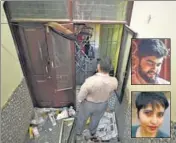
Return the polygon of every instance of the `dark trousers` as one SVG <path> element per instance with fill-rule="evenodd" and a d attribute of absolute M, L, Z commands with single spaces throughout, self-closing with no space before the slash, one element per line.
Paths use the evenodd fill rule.
<path fill-rule="evenodd" d="M 86 100 L 81 103 L 77 118 L 76 125 L 76 133 L 77 135 L 81 135 L 84 129 L 84 127 L 88 118 L 90 117 L 90 119 L 89 130 L 91 134 L 95 134 L 100 120 L 104 114 L 105 110 L 106 111 L 108 103 L 107 102 L 97 103 L 92 102 L 88 101 L 87 102 Z"/>

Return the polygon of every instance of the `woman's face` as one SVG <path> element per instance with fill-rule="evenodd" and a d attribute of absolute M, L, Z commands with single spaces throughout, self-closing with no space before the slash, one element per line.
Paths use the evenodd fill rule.
<path fill-rule="evenodd" d="M 150 103 L 146 108 L 142 108 L 139 112 L 139 121 L 142 128 L 147 132 L 151 134 L 155 134 L 158 130 L 161 125 L 162 125 L 164 117 L 164 111 L 165 111 L 164 107 L 159 104 L 156 105 L 155 108 L 152 108 L 152 106 Z"/>

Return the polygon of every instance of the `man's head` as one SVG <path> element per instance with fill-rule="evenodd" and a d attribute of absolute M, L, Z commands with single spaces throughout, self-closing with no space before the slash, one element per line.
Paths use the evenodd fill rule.
<path fill-rule="evenodd" d="M 146 82 L 151 83 L 155 83 L 156 77 L 159 75 L 164 58 L 168 55 L 168 51 L 164 44 L 161 40 L 157 39 L 142 39 L 139 44 L 138 48 L 138 52 L 137 53 L 139 58 L 139 62 L 138 71 L 139 74 Z"/>
<path fill-rule="evenodd" d="M 163 92 L 142 92 L 137 96 L 135 104 L 137 109 L 137 113 L 140 124 L 140 126 L 148 132 L 151 133 L 156 133 L 161 125 L 162 125 L 164 118 L 164 113 L 166 109 L 167 109 L 169 105 L 168 101 Z"/>
<path fill-rule="evenodd" d="M 109 73 L 111 69 L 111 62 L 110 58 L 106 57 L 106 58 L 101 59 L 98 64 L 97 67 L 98 72 Z"/>

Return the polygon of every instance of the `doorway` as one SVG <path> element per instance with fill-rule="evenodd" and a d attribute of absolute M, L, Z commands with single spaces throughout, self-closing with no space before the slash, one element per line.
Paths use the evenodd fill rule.
<path fill-rule="evenodd" d="M 113 62 L 112 71 L 112 75 L 117 77 L 117 71 L 121 68 L 118 64 L 119 58 L 123 60 L 123 53 L 121 53 L 121 42 L 123 38 L 122 34 L 125 24 L 126 23 L 122 21 L 118 23 L 117 19 L 113 22 L 111 18 L 109 22 L 102 22 L 102 20 L 93 22 L 93 21 L 86 22 L 86 19 L 81 22 L 75 18 L 73 13 L 71 13 L 71 9 L 68 10 L 69 14 L 65 15 L 64 13 L 56 15 L 61 19 L 58 23 L 69 26 L 71 30 L 72 30 L 81 23 L 85 24 L 93 28 L 93 33 L 91 38 L 90 36 L 89 42 L 86 46 L 93 50 L 83 52 L 87 55 L 83 57 L 83 60 L 79 60 L 83 64 L 77 64 L 75 58 L 76 47 L 74 42 L 66 39 L 51 30 L 48 31 L 44 25 L 53 19 L 45 19 L 48 18 L 56 18 L 54 13 L 50 13 L 46 12 L 46 16 L 45 13 L 35 13 L 35 10 L 38 10 L 34 3 L 29 4 L 25 2 L 23 3 L 12 3 L 6 3 L 5 9 L 15 42 L 17 45 L 17 50 L 19 54 L 19 57 L 23 72 L 27 80 L 28 85 L 31 92 L 31 96 L 36 106 L 41 107 L 53 107 L 66 106 L 69 104 L 75 104 L 76 89 L 76 85 L 81 85 L 87 77 L 93 75 L 96 69 L 97 59 L 101 58 L 106 55 L 110 57 Z M 42 11 L 45 6 L 53 8 L 53 3 L 38 3 L 36 4 L 42 6 Z M 27 6 L 31 6 L 35 9 L 33 15 L 28 15 Z M 125 17 L 123 11 L 119 11 L 120 18 L 124 19 Z M 123 80 L 126 76 L 121 76 L 121 85 L 124 84 Z M 122 8 L 124 5 L 124 11 L 127 3 L 122 3 Z M 125 65 L 122 70 L 128 72 Z M 72 2 L 62 3 L 63 1 L 60 3 L 66 5 Z M 13 7 L 13 4 L 18 4 L 17 8 Z M 115 7 L 119 5 L 112 1 Z M 59 1 L 58 6 L 62 9 L 66 7 L 60 7 Z M 129 51 L 125 52 L 127 56 Z M 105 15 L 101 15 L 103 19 Z M 44 15 L 44 19 L 40 18 Z M 91 58 L 90 53 L 93 53 Z M 73 9 L 74 11 L 79 9 Z M 100 15 L 98 15 L 94 18 L 96 18 Z M 25 9 L 20 9 L 23 7 Z M 66 17 L 61 17 L 64 15 Z M 89 58 L 84 58 L 87 56 Z M 102 7 L 105 5 L 101 5 Z M 87 63 L 85 62 L 87 59 Z M 127 58 L 129 57 L 125 56 Z"/>

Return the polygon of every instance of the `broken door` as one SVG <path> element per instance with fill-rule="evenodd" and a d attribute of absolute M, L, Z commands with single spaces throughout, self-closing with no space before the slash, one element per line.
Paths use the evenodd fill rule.
<path fill-rule="evenodd" d="M 19 35 L 22 46 L 18 49 L 23 48 L 29 75 L 28 80 L 32 83 L 33 97 L 35 99 L 38 106 L 47 107 L 56 107 L 65 106 L 71 103 L 75 103 L 75 91 L 74 93 L 75 86 L 74 82 L 75 78 L 74 71 L 75 67 L 74 62 L 74 52 L 73 43 L 69 40 L 55 33 L 55 32 L 41 24 L 27 23 L 29 24 L 19 24 Z"/>
<path fill-rule="evenodd" d="M 54 83 L 54 88 L 53 104 L 56 106 L 64 106 L 70 104 L 75 103 L 75 75 L 75 68 L 74 43 L 71 41 L 59 35 L 55 32 L 51 30 L 49 32 L 48 38 L 48 42 L 49 48 L 52 54 L 51 55 L 51 66 L 50 66 L 53 73 L 52 72 Z M 69 27 L 72 31 L 73 29 L 73 25 L 71 24 L 66 24 L 63 26 Z"/>

